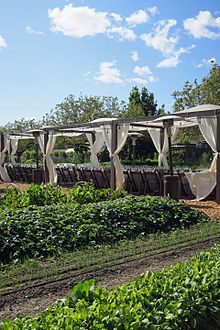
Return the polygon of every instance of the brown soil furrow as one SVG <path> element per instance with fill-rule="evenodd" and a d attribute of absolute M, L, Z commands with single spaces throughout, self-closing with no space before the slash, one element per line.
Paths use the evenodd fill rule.
<path fill-rule="evenodd" d="M 152 256 L 142 256 L 138 259 L 125 261 L 100 269 L 95 269 L 91 271 L 85 271 L 72 274 L 67 274 L 63 278 L 62 274 L 57 280 L 41 283 L 36 283 L 35 285 L 0 294 L 0 319 L 5 318 L 14 318 L 18 312 L 24 315 L 33 315 L 46 308 L 57 300 L 62 298 L 69 294 L 73 286 L 80 281 L 88 279 L 95 278 L 99 285 L 111 288 L 129 281 L 133 278 L 148 271 L 157 271 L 179 262 L 183 262 L 189 259 L 198 252 L 206 250 L 212 246 L 219 238 L 213 238 L 199 243 L 195 243 L 188 246 L 177 246 L 172 248 L 174 249 L 164 252 L 157 252 Z"/>

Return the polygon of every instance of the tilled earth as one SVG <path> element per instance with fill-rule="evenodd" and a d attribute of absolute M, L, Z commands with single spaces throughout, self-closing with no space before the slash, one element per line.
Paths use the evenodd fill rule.
<path fill-rule="evenodd" d="M 115 265 L 87 272 L 70 272 L 59 276 L 55 281 L 39 282 L 33 285 L 0 293 L 0 319 L 7 318 L 14 319 L 19 312 L 23 315 L 33 315 L 47 308 L 49 305 L 71 293 L 73 286 L 80 281 L 88 279 L 95 278 L 98 285 L 104 286 L 110 288 L 116 287 L 116 286 L 130 281 L 135 277 L 148 271 L 157 271 L 179 262 L 183 262 L 189 260 L 192 256 L 201 251 L 204 251 L 211 247 L 216 242 L 215 238 L 204 242 L 178 248 L 174 247 L 173 249 L 166 252 L 155 252 L 154 256 L 142 257 L 133 261 L 119 262 Z M 220 220 L 220 205 L 213 201 L 206 201 L 194 202 L 196 201 L 182 200 L 187 204 L 202 211 L 211 217 L 214 217 Z M 15 184 L 20 189 L 24 188 L 24 184 Z M 1 184 L 0 188 L 4 189 L 7 185 Z"/>
<path fill-rule="evenodd" d="M 110 288 L 114 288 L 118 285 L 131 281 L 135 277 L 149 271 L 157 271 L 179 262 L 183 262 L 188 260 L 199 251 L 204 251 L 213 246 L 216 240 L 212 239 L 204 242 L 178 248 L 174 247 L 173 249 L 166 252 L 157 252 L 152 256 L 144 257 L 126 262 L 120 262 L 112 266 L 94 270 L 89 272 L 67 273 L 52 281 L 35 283 L 34 285 L 11 291 L 0 294 L 0 319 L 7 318 L 15 318 L 18 313 L 25 315 L 33 315 L 47 308 L 49 305 L 71 293 L 73 286 L 80 281 L 93 278 L 96 279 L 97 284 L 103 286 Z"/>

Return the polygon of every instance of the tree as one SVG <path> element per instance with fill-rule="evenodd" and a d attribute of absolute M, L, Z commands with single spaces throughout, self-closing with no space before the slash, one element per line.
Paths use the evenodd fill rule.
<path fill-rule="evenodd" d="M 141 105 L 145 116 L 153 116 L 158 115 L 162 113 L 164 113 L 164 105 L 162 105 L 162 107 L 158 109 L 157 107 L 158 107 L 157 101 L 154 100 L 154 94 L 149 92 L 146 87 L 143 87 L 141 91 L 141 96 L 140 101 L 141 99 Z"/>
<path fill-rule="evenodd" d="M 136 87 L 137 86 L 133 87 L 130 93 L 127 110 L 125 114 L 125 117 L 131 118 L 134 117 L 139 117 L 144 116 L 144 114 L 141 102 L 141 96 L 138 88 Z"/>
<path fill-rule="evenodd" d="M 174 91 L 172 95 L 174 98 L 174 106 L 173 104 L 174 111 L 178 111 L 194 106 L 201 104 L 206 104 L 210 103 L 213 104 L 220 105 L 220 65 L 214 64 L 211 69 L 209 73 L 202 79 L 201 83 L 198 83 L 195 79 L 193 83 L 186 81 L 182 90 L 180 91 Z"/>
<path fill-rule="evenodd" d="M 98 118 L 107 117 L 121 117 L 125 110 L 125 106 L 124 102 L 119 102 L 118 97 L 109 97 L 105 96 L 101 97 L 97 96 L 85 96 L 81 95 L 78 99 L 74 95 L 70 95 L 64 99 L 64 101 L 59 104 L 57 104 L 54 110 L 52 109 L 50 113 L 46 115 L 43 119 L 44 125 L 64 125 L 80 123 L 85 123 Z"/>
<path fill-rule="evenodd" d="M 128 105 L 127 110 L 125 116 L 128 117 L 132 117 L 151 116 L 155 116 L 164 113 L 164 105 L 160 108 L 158 110 L 158 106 L 157 101 L 154 100 L 154 94 L 149 92 L 146 87 L 143 87 L 139 93 L 139 90 L 136 85 L 135 87 L 133 87 L 129 97 Z"/>
<path fill-rule="evenodd" d="M 204 77 L 199 84 L 195 79 L 193 83 L 186 81 L 182 90 L 180 91 L 174 91 L 172 95 L 174 98 L 174 103 L 173 107 L 175 112 L 180 111 L 184 109 L 202 104 L 211 104 L 220 105 L 220 65 L 214 64 L 211 69 L 209 73 Z M 195 141 L 199 142 L 203 141 L 203 138 L 198 127 L 188 129 L 181 129 L 178 135 L 178 143 L 183 141 L 186 143 L 195 142 Z"/>
<path fill-rule="evenodd" d="M 20 132 L 30 130 L 32 129 L 41 127 L 42 125 L 41 121 L 36 121 L 36 119 L 34 118 L 27 119 L 23 118 L 19 120 L 16 120 L 12 123 L 8 123 L 0 128 L 1 131 L 18 131 Z"/>

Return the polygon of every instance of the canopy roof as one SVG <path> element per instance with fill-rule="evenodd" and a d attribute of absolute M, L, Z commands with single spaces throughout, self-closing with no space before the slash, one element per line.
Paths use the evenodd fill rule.
<path fill-rule="evenodd" d="M 178 116 L 193 117 L 203 117 L 216 115 L 220 113 L 220 106 L 218 105 L 206 104 L 202 104 L 204 105 L 200 105 L 183 110 L 178 112 Z"/>

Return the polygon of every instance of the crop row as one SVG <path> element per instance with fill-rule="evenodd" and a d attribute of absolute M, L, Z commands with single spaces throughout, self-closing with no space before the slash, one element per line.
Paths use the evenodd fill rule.
<path fill-rule="evenodd" d="M 208 252 L 202 253 L 193 259 L 188 263 L 176 265 L 160 272 L 148 273 L 134 280 L 130 283 L 112 290 L 96 287 L 93 280 L 77 284 L 74 288 L 71 295 L 65 299 L 56 303 L 43 312 L 38 316 L 30 318 L 25 318 L 19 317 L 14 321 L 4 321 L 2 324 L 2 330 L 11 329 L 37 329 L 114 329 L 121 330 L 150 329 L 173 329 L 198 329 L 202 330 L 213 329 L 219 329 L 220 321 L 220 293 L 219 289 L 220 267 L 220 244 Z"/>
<path fill-rule="evenodd" d="M 64 204 L 39 207 L 35 206 L 14 210 L 13 209 L 0 212 L 0 262 L 7 263 L 14 261 L 20 261 L 27 258 L 46 256 L 57 254 L 63 251 L 72 251 L 90 246 L 100 245 L 106 243 L 113 243 L 120 240 L 133 238 L 138 236 L 156 232 L 165 232 L 180 228 L 185 228 L 202 221 L 207 221 L 208 217 L 184 204 L 173 200 L 150 196 L 134 197 L 130 196 L 112 201 L 79 205 Z"/>
<path fill-rule="evenodd" d="M 65 191 L 62 187 L 55 187 L 51 184 L 45 185 L 36 185 L 32 184 L 28 189 L 20 191 L 18 189 L 14 188 L 7 189 L 4 194 L 0 195 L 0 208 L 3 209 L 15 209 L 25 207 L 32 205 L 42 206 L 55 204 L 76 203 L 81 204 L 93 202 L 97 202 L 105 200 L 112 200 L 125 197 L 128 193 L 123 190 L 116 190 L 114 191 L 110 189 L 96 189 L 92 183 L 85 182 L 82 186 L 78 185 Z"/>

